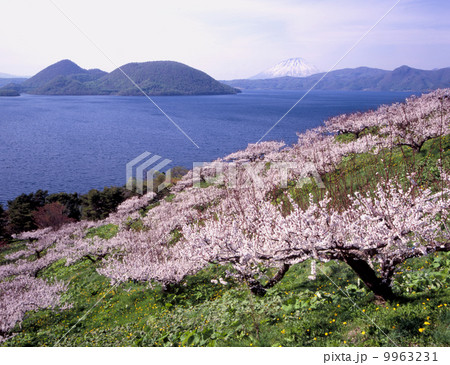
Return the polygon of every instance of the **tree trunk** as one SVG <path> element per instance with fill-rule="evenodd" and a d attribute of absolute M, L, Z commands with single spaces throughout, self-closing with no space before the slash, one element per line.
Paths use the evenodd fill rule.
<path fill-rule="evenodd" d="M 284 263 L 274 277 L 269 280 L 264 286 L 265 289 L 271 288 L 272 287 L 277 283 L 282 280 L 285 275 L 289 269 L 291 265 L 285 264 Z"/>
<path fill-rule="evenodd" d="M 262 297 L 263 296 L 266 294 L 266 290 L 262 284 L 256 280 L 248 280 L 247 283 L 252 294 Z"/>
<path fill-rule="evenodd" d="M 259 281 L 252 279 L 247 279 L 247 282 L 250 289 L 252 293 L 258 296 L 264 296 L 266 293 L 267 289 L 271 288 L 272 287 L 277 283 L 282 280 L 285 275 L 291 266 L 287 264 L 283 264 L 277 273 L 264 285 L 262 285 Z"/>
<path fill-rule="evenodd" d="M 393 292 L 389 282 L 383 281 L 381 278 L 377 276 L 375 272 L 369 265 L 366 261 L 357 258 L 353 258 L 345 257 L 344 260 L 356 273 L 359 277 L 370 290 L 374 293 L 376 298 L 386 301 L 397 299 L 397 296 Z"/>

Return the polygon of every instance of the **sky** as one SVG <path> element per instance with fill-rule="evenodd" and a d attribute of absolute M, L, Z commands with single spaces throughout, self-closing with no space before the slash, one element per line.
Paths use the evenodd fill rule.
<path fill-rule="evenodd" d="M 415 68 L 432 69 L 450 66 L 450 0 L 402 0 L 374 27 L 373 27 L 399 0 L 164 0 L 120 0 L 0 0 L 0 73 L 31 76 L 51 64 L 63 59 L 70 59 L 84 68 L 97 68 L 110 71 L 125 63 L 159 60 L 171 60 L 181 62 L 205 72 L 217 79 L 224 80 L 249 77 L 287 58 L 302 57 L 323 71 L 328 71 L 345 55 L 335 68 L 366 66 L 391 70 L 405 64 Z M 372 27 L 371 31 L 355 46 L 358 41 Z"/>

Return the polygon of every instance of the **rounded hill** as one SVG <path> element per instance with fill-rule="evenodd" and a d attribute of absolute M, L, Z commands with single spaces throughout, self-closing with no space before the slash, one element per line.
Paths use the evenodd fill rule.
<path fill-rule="evenodd" d="M 22 86 L 26 88 L 37 88 L 42 86 L 58 77 L 64 76 L 66 77 L 71 75 L 82 74 L 88 71 L 83 69 L 73 62 L 67 59 L 58 62 L 44 69 L 29 79 L 22 83 Z"/>
<path fill-rule="evenodd" d="M 234 94 L 239 91 L 227 85 L 222 84 L 203 72 L 178 62 L 170 61 L 152 61 L 141 63 L 129 63 L 115 70 L 99 79 L 97 83 L 97 87 L 101 93 L 107 94 L 128 95 L 142 95 L 142 92 L 135 86 L 137 85 L 146 93 L 150 95 L 202 95 L 225 94 Z"/>

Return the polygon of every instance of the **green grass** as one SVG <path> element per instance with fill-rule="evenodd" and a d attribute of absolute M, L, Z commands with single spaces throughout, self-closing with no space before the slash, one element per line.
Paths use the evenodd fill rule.
<path fill-rule="evenodd" d="M 319 265 L 317 280 L 309 281 L 309 262 L 294 266 L 282 281 L 261 298 L 251 295 L 246 286 L 225 278 L 225 268 L 213 266 L 186 280 L 183 284 L 169 292 L 164 292 L 157 286 L 151 288 L 144 284 L 131 282 L 115 287 L 110 285 L 109 280 L 96 273 L 94 264 L 87 260 L 66 267 L 63 262 L 56 263 L 42 273 L 44 277 L 61 280 L 70 281 L 69 290 L 63 296 L 63 300 L 73 304 L 73 308 L 58 312 L 44 310 L 29 314 L 21 326 L 14 329 L 17 335 L 2 345 L 9 346 L 53 346 L 57 343 L 64 346 L 393 346 L 394 342 L 402 346 L 446 346 L 450 345 L 449 312 L 450 301 L 449 284 L 450 254 L 443 253 L 424 258 L 409 260 L 399 269 L 394 288 L 405 294 L 405 299 L 398 303 L 378 304 L 345 264 L 332 262 Z M 441 285 L 433 286 L 423 276 L 441 274 Z M 230 281 L 227 285 L 212 284 L 210 280 L 220 278 Z"/>
<path fill-rule="evenodd" d="M 108 224 L 99 227 L 93 228 L 91 228 L 87 230 L 85 238 L 92 238 L 96 236 L 103 239 L 110 239 L 114 237 L 118 232 L 118 226 L 113 224 Z"/>

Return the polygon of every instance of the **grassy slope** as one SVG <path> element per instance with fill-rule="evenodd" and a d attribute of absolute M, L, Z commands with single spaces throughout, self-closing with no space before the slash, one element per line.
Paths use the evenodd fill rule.
<path fill-rule="evenodd" d="M 283 280 L 262 298 L 251 296 L 245 285 L 229 281 L 228 285 L 214 285 L 209 280 L 224 277 L 224 268 L 212 267 L 190 278 L 173 293 L 163 293 L 159 287 L 150 288 L 144 284 L 131 282 L 113 288 L 107 279 L 97 274 L 95 265 L 87 260 L 65 268 L 63 261 L 55 264 L 43 273 L 45 277 L 70 281 L 69 289 L 63 299 L 73 304 L 73 308 L 61 312 L 43 311 L 31 313 L 16 331 L 17 335 L 2 345 L 11 346 L 52 346 L 56 344 L 68 346 L 395 346 L 446 346 L 450 345 L 450 297 L 449 286 L 450 253 L 442 253 L 424 258 L 409 260 L 399 268 L 394 287 L 405 295 L 405 300 L 398 303 L 378 304 L 373 301 L 373 295 L 366 290 L 346 264 L 332 262 L 319 265 L 317 279 L 313 281 L 308 280 L 309 262 L 294 266 Z M 375 170 L 383 171 L 387 160 L 392 174 L 406 173 L 414 166 L 424 167 L 419 184 L 432 187 L 436 173 L 435 166 L 437 158 L 450 161 L 450 138 L 428 142 L 417 156 L 406 150 L 398 150 L 378 156 L 358 155 L 347 158 L 335 173 L 325 176 L 324 181 L 329 189 L 334 189 L 338 197 L 351 190 L 370 190 L 374 183 Z M 312 184 L 299 189 L 292 188 L 291 193 L 300 201 L 306 192 L 322 195 Z M 109 225 L 90 232 L 105 237 L 114 236 L 117 227 Z M 22 243 L 16 242 L 0 255 L 0 265 L 6 253 L 16 249 Z M 445 150 L 445 155 L 439 154 L 439 145 Z M 347 182 L 340 185 L 336 181 Z"/>

